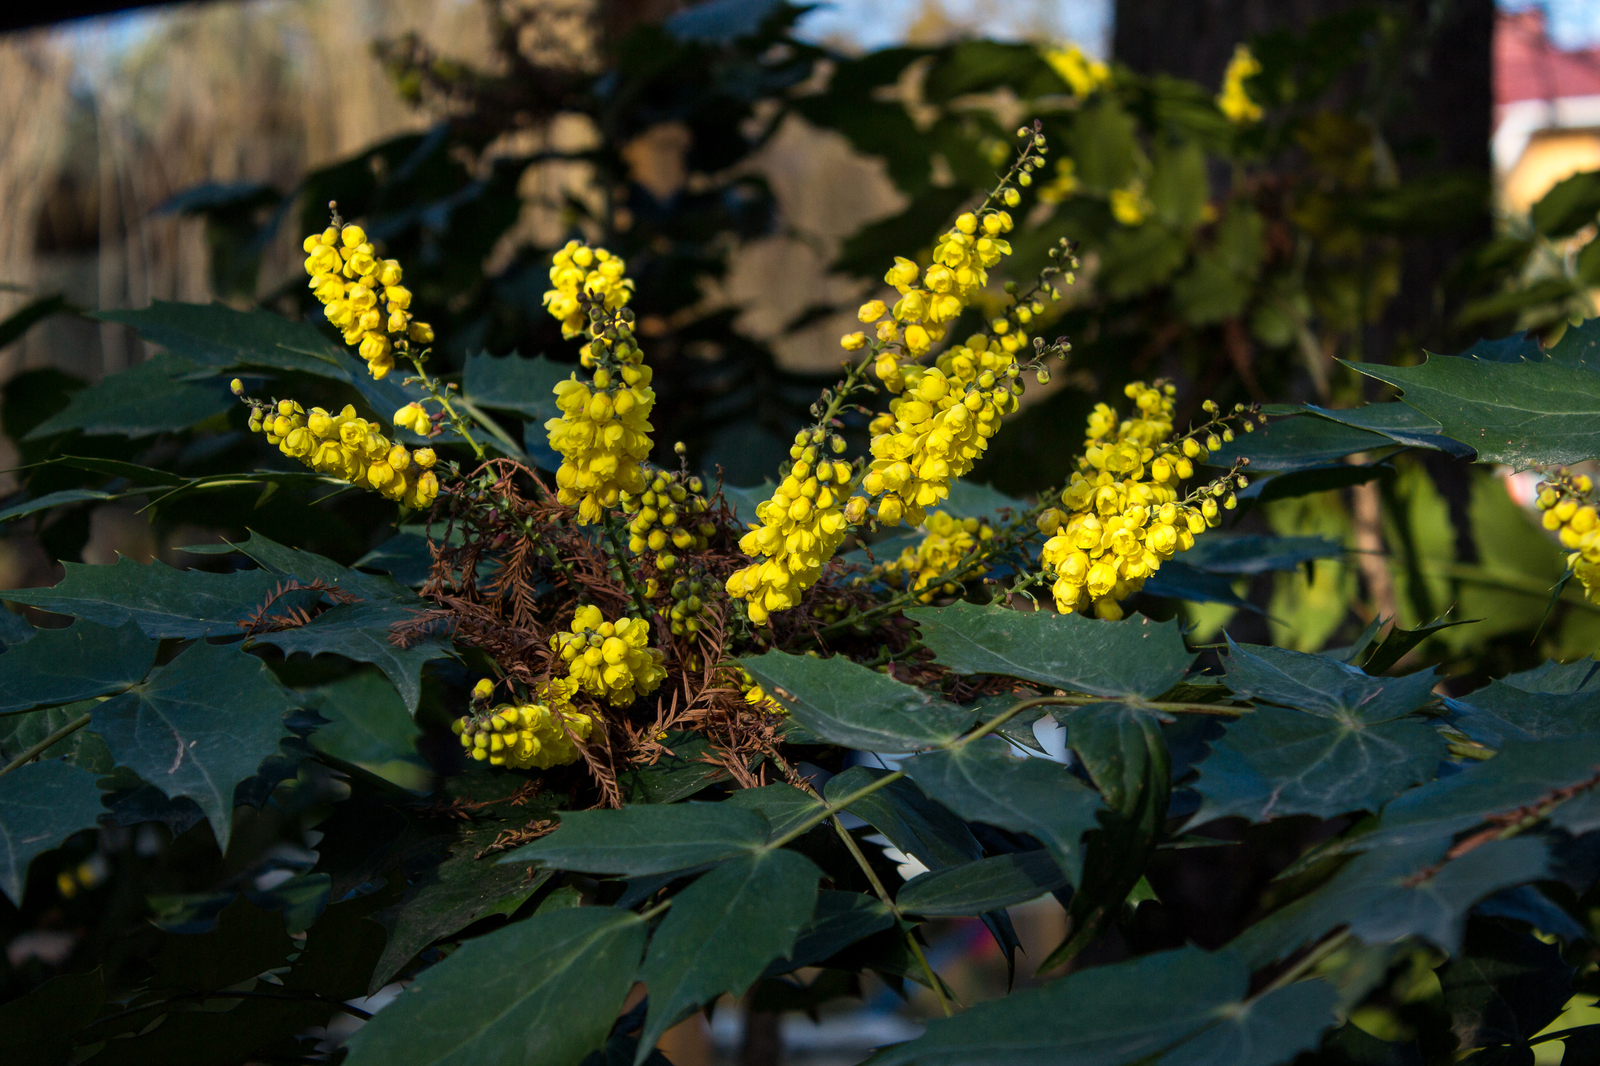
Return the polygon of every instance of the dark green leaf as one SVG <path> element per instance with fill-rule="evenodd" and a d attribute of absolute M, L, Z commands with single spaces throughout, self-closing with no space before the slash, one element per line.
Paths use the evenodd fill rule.
<path fill-rule="evenodd" d="M 361 671 L 322 687 L 304 692 L 305 705 L 329 721 L 310 736 L 309 742 L 318 752 L 361 768 L 405 789 L 427 792 L 433 773 L 418 751 L 415 743 L 422 733 L 393 687 L 373 671 Z"/>
<path fill-rule="evenodd" d="M 1050 849 L 1061 869 L 1076 881 L 1082 862 L 1082 835 L 1098 826 L 1095 813 L 1101 806 L 1100 797 L 1060 764 L 1038 758 L 1013 758 L 1003 746 L 979 741 L 955 751 L 935 751 L 908 760 L 903 768 L 926 792 L 965 819 L 1032 835 Z"/>
<path fill-rule="evenodd" d="M 422 585 L 428 577 L 433 559 L 424 525 L 401 526 L 396 534 L 355 561 L 354 566 L 384 571 L 397 583 L 412 588 Z"/>
<path fill-rule="evenodd" d="M 1386 435 L 1397 443 L 1446 452 L 1459 458 L 1473 454 L 1469 447 L 1442 435 L 1440 425 L 1410 405 L 1398 402 L 1386 402 L 1348 409 L 1327 409 L 1308 404 L 1305 409 L 1314 415 L 1360 429 Z"/>
<path fill-rule="evenodd" d="M 1479 461 L 1504 463 L 1520 469 L 1543 464 L 1567 464 L 1600 455 L 1600 373 L 1589 367 L 1550 360 L 1510 364 L 1430 354 L 1424 365 L 1409 367 L 1351 364 L 1362 373 L 1403 389 L 1405 401 L 1440 423 L 1444 434 L 1475 449 Z"/>
<path fill-rule="evenodd" d="M 1507 675 L 1503 680 L 1504 684 L 1529 692 L 1573 693 L 1587 689 L 1600 677 L 1600 663 L 1590 658 L 1585 658 L 1564 664 L 1548 659 L 1537 667 Z"/>
<path fill-rule="evenodd" d="M 1454 726 L 1475 740 L 1497 747 L 1505 741 L 1571 737 L 1600 731 L 1600 687 L 1588 687 L 1578 691 L 1529 691 L 1497 681 L 1464 697 L 1444 699 Z"/>
<path fill-rule="evenodd" d="M 9 1066 L 58 1066 L 71 1060 L 72 1044 L 77 1032 L 91 1022 L 105 1001 L 105 990 L 101 973 L 98 969 L 87 973 L 70 973 L 51 978 L 28 993 L 0 1006 L 0 1033 L 5 1033 Z"/>
<path fill-rule="evenodd" d="M 64 562 L 65 577 L 51 588 L 4 590 L 1 598 L 117 628 L 133 619 L 148 636 L 168 638 L 239 635 L 239 623 L 264 602 L 281 580 L 277 575 L 264 571 L 242 571 L 224 575 L 194 570 L 178 571 L 158 561 L 144 566 L 125 557 L 108 566 Z M 278 605 L 286 607 L 297 601 L 280 599 Z"/>
<path fill-rule="evenodd" d="M 1317 466 L 1352 454 L 1394 447 L 1397 442 L 1386 435 L 1323 418 L 1297 415 L 1275 421 L 1253 433 L 1239 433 L 1232 443 L 1225 443 L 1206 460 L 1210 465 L 1224 467 L 1231 465 L 1238 457 L 1249 457 L 1251 471 L 1293 471 Z"/>
<path fill-rule="evenodd" d="M 1287 537 L 1211 533 L 1196 540 L 1194 547 L 1180 557 L 1189 566 L 1211 573 L 1245 575 L 1292 570 L 1309 561 L 1343 556 L 1344 548 L 1337 542 L 1321 536 Z"/>
<path fill-rule="evenodd" d="M 224 852 L 230 837 L 235 787 L 256 773 L 265 759 L 276 754 L 286 733 L 284 718 L 296 705 L 261 660 L 233 646 L 216 646 L 201 642 L 190 646 L 177 659 L 128 691 L 96 707 L 91 728 L 103 737 L 118 765 L 125 766 L 170 797 L 189 796 L 203 809 Z"/>
<path fill-rule="evenodd" d="M 929 799 L 917 785 L 905 779 L 899 779 L 852 803 L 846 810 L 872 825 L 896 848 L 934 870 L 963 864 L 979 857 L 983 850 L 965 824 L 941 805 Z M 884 770 L 855 765 L 830 779 L 823 790 L 829 803 L 836 803 L 888 773 Z"/>
<path fill-rule="evenodd" d="M 516 849 L 501 858 L 500 862 L 588 872 L 639 876 L 684 870 L 758 850 L 768 839 L 768 823 L 758 812 L 724 804 L 631 805 L 622 809 L 562 812 L 560 826 L 554 833 Z"/>
<path fill-rule="evenodd" d="M 99 311 L 94 317 L 131 326 L 145 339 L 195 364 L 220 370 L 243 366 L 256 366 L 288 371 L 299 371 L 348 382 L 358 370 L 353 356 L 340 349 L 308 321 L 296 322 L 263 310 L 241 311 L 216 303 L 206 305 L 155 300 L 146 309 Z"/>
<path fill-rule="evenodd" d="M 129 621 L 116 629 L 81 620 L 64 629 L 39 631 L 32 639 L 0 654 L 0 713 L 14 712 L 36 706 L 55 705 L 117 692 L 142 679 L 154 663 L 159 643 L 144 636 L 138 626 Z"/>
<path fill-rule="evenodd" d="M 1026 502 L 1007 495 L 985 485 L 981 485 L 957 478 L 949 485 L 949 496 L 936 507 L 958 518 L 975 517 L 997 526 L 1003 525 L 1004 518 L 1001 512 L 1009 508 L 1013 518 L 1023 513 L 1029 506 Z"/>
<path fill-rule="evenodd" d="M 785 958 L 793 948 L 797 936 L 813 917 L 821 871 L 801 854 L 782 849 L 737 857 L 709 872 L 678 894 L 653 938 L 639 977 L 650 991 L 650 1005 L 637 1063 L 669 1027 L 709 1000 L 725 993 L 741 996 L 774 959 Z"/>
<path fill-rule="evenodd" d="M 154 984 L 162 988 L 185 990 L 217 990 L 231 987 L 265 972 L 285 965 L 290 954 L 298 948 L 288 935 L 282 915 L 264 910 L 241 897 L 237 897 L 217 916 L 217 926 L 213 931 L 199 935 L 167 934 L 151 963 Z"/>
<path fill-rule="evenodd" d="M 92 711 L 97 705 L 97 700 L 91 700 L 40 709 L 0 718 L 0 762 L 9 762 Z M 80 727 L 39 754 L 40 759 L 60 758 L 73 765 L 97 774 L 110 774 L 115 766 L 101 737 Z"/>
<path fill-rule="evenodd" d="M 390 600 L 419 605 L 424 601 L 386 576 L 368 574 L 346 567 L 315 553 L 282 545 L 252 530 L 249 539 L 235 548 L 268 571 L 306 583 L 321 581 L 367 600 L 381 601 Z"/>
<path fill-rule="evenodd" d="M 1564 237 L 1595 221 L 1596 212 L 1600 210 L 1600 171 L 1574 174 L 1558 182 L 1539 200 L 1532 205 L 1530 212 L 1531 221 L 1538 232 L 1547 237 Z"/>
<path fill-rule="evenodd" d="M 469 840 L 410 886 L 401 902 L 373 916 L 388 930 L 388 940 L 371 976 L 367 995 L 386 985 L 416 954 L 435 941 L 461 931 L 478 920 L 495 915 L 509 916 L 551 876 L 547 870 L 532 875 L 526 866 L 501 865 L 473 857 L 480 845 Z"/>
<path fill-rule="evenodd" d="M 300 651 L 313 656 L 330 653 L 377 666 L 397 689 L 410 712 L 414 713 L 421 696 L 421 676 L 424 664 L 452 655 L 449 639 L 432 633 L 409 637 L 404 648 L 395 641 L 394 626 L 407 624 L 416 617 L 411 605 L 398 601 L 339 604 L 314 618 L 309 625 L 254 634 L 250 643 L 273 645 L 289 656 Z"/>
<path fill-rule="evenodd" d="M 1044 611 L 1025 612 L 996 606 L 983 607 L 963 602 L 941 608 L 912 608 L 905 613 L 917 623 L 924 643 L 935 652 L 936 661 L 962 674 L 999 674 L 1095 695 L 1157 697 L 1180 679 L 1194 657 L 1186 650 L 1177 622 L 1155 623 L 1144 617 L 1112 622 Z"/>
<path fill-rule="evenodd" d="M 1572 997 L 1572 968 L 1564 963 L 1558 946 L 1546 944 L 1529 933 L 1515 931 L 1497 922 L 1478 921 L 1469 923 L 1460 954 L 1437 971 L 1453 1031 L 1469 1035 L 1468 1045 L 1503 1043 L 1524 1045 L 1554 1021 Z"/>
<path fill-rule="evenodd" d="M 103 474 L 128 481 L 135 485 L 142 485 L 175 487 L 187 484 L 189 480 L 175 473 L 120 460 L 97 457 L 72 456 L 68 455 L 36 464 L 29 468 L 35 475 L 53 468 L 64 468 Z"/>
<path fill-rule="evenodd" d="M 630 912 L 582 906 L 538 915 L 467 943 L 421 976 L 350 1040 L 349 1066 L 570 1066 L 592 1051 L 602 1047 L 633 980 L 646 935 L 646 923 Z"/>
<path fill-rule="evenodd" d="M 222 382 L 186 380 L 204 369 L 187 360 L 168 355 L 158 355 L 73 394 L 66 408 L 32 429 L 23 439 L 36 440 L 77 429 L 89 435 L 119 435 L 136 438 L 162 432 L 176 432 L 226 412 L 236 402 Z M 160 397 L 160 402 L 152 404 L 151 397 Z"/>
<path fill-rule="evenodd" d="M 1212 955 L 1193 947 L 1141 956 L 1119 963 L 1094 967 L 995 1001 L 982 1003 L 953 1018 L 932 1020 L 923 1036 L 883 1050 L 869 1062 L 874 1066 L 968 1066 L 979 1063 L 1005 1063 L 1009 1066 L 1120 1066 L 1150 1059 L 1237 1010 L 1248 989 L 1248 970 L 1233 954 Z"/>
<path fill-rule="evenodd" d="M 1396 719 L 1432 702 L 1432 687 L 1437 680 L 1429 670 L 1401 677 L 1371 677 L 1358 669 L 1329 656 L 1314 655 L 1277 648 L 1236 644 L 1230 638 L 1225 684 L 1239 697 L 1276 704 L 1354 723 L 1377 723 Z"/>
<path fill-rule="evenodd" d="M 740 661 L 762 687 L 785 706 L 797 722 L 814 735 L 834 743 L 865 750 L 908 752 L 949 743 L 974 721 L 975 714 L 842 657 L 823 659 L 775 651 Z"/>
<path fill-rule="evenodd" d="M 560 414 L 552 389 L 556 384 L 569 378 L 574 370 L 573 366 L 554 363 L 541 356 L 523 358 L 516 353 L 497 359 L 486 352 L 467 356 L 463 376 L 463 390 L 470 401 L 481 407 L 512 411 L 539 424 Z"/>
<path fill-rule="evenodd" d="M 49 493 L 40 497 L 20 501 L 0 510 L 0 522 L 10 521 L 59 506 L 90 501 L 103 501 L 120 499 L 128 493 L 116 493 L 93 489 L 68 489 Z"/>
<path fill-rule="evenodd" d="M 618 773 L 619 784 L 623 786 L 625 799 L 632 803 L 666 804 L 689 797 L 709 786 L 730 779 L 730 773 L 717 757 L 709 741 L 700 734 L 674 729 L 658 740 L 666 750 L 650 765 L 631 767 Z"/>
<path fill-rule="evenodd" d="M 20 907 L 29 865 L 39 854 L 52 849 L 78 830 L 95 827 L 97 818 L 104 813 L 94 774 L 54 759 L 25 765 L 0 778 L 0 890 Z"/>
<path fill-rule="evenodd" d="M 1060 888 L 1069 882 L 1048 851 L 1033 851 L 993 856 L 918 876 L 907 882 L 896 895 L 896 904 L 904 912 L 929 916 L 973 916 L 1027 902 Z"/>
<path fill-rule="evenodd" d="M 1254 966 L 1266 965 L 1344 925 L 1365 944 L 1383 944 L 1416 935 L 1453 954 L 1459 945 L 1467 911 L 1480 899 L 1509 886 L 1543 879 L 1550 874 L 1546 841 L 1535 837 L 1519 837 L 1485 843 L 1448 862 L 1449 838 L 1379 848 L 1353 859 L 1313 892 L 1257 922 L 1229 945 Z"/>
<path fill-rule="evenodd" d="M 1363 670 L 1370 674 L 1380 674 L 1392 668 L 1411 651 L 1439 631 L 1474 621 L 1465 619 L 1453 621 L 1438 621 L 1409 630 L 1393 624 L 1383 638 L 1360 663 Z"/>
<path fill-rule="evenodd" d="M 1288 985 L 1230 1009 L 1218 1023 L 1188 1039 L 1159 1058 L 1153 1066 L 1278 1066 L 1295 1061 L 1296 1054 L 1317 1047 L 1324 1031 L 1339 1023 L 1334 1011 L 1339 997 L 1336 988 L 1322 980 L 1310 980 Z"/>
<path fill-rule="evenodd" d="M 876 898 L 852 892 L 822 890 L 818 895 L 812 920 L 797 936 L 793 947 L 784 958 L 769 964 L 764 976 L 773 976 L 804 967 L 819 964 L 856 942 L 893 926 L 896 921 L 887 904 Z"/>
<path fill-rule="evenodd" d="M 1233 590 L 1236 578 L 1195 568 L 1179 560 L 1167 560 L 1158 571 L 1146 579 L 1141 591 L 1147 595 L 1182 600 L 1195 603 L 1222 603 L 1235 608 L 1260 613 L 1260 609 Z"/>
<path fill-rule="evenodd" d="M 823 809 L 823 804 L 817 798 L 788 784 L 777 783 L 761 787 L 742 789 L 732 793 L 725 802 L 736 806 L 758 811 L 768 820 L 772 839 L 776 839 L 807 821 Z"/>

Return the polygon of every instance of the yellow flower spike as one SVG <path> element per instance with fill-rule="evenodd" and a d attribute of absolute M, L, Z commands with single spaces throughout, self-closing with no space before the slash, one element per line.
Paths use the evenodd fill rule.
<path fill-rule="evenodd" d="M 358 348 L 374 379 L 381 379 L 393 369 L 396 350 L 405 351 L 411 342 L 426 343 L 433 341 L 431 326 L 415 321 L 408 309 L 412 294 L 399 284 L 403 273 L 397 261 L 378 259 L 361 226 L 347 225 L 341 230 L 330 229 L 307 237 L 302 246 L 307 252 L 305 266 L 313 293 L 324 306 L 328 320 L 342 331 L 346 343 Z M 379 309 L 376 287 L 383 286 L 387 307 Z"/>

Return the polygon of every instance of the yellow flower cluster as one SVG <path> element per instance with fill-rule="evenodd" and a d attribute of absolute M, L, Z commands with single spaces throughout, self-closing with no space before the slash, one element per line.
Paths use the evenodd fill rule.
<path fill-rule="evenodd" d="M 617 507 L 625 494 L 641 495 L 647 482 L 641 462 L 650 454 L 652 425 L 648 420 L 655 401 L 651 373 L 631 332 L 631 312 L 622 309 L 632 291 L 632 281 L 622 276 L 622 260 L 604 251 L 571 242 L 557 254 L 551 277 L 558 287 L 545 294 L 547 308 L 563 323 L 563 334 L 570 337 L 587 332 L 590 338 L 580 351 L 580 364 L 593 372 L 591 382 L 581 382 L 575 374 L 553 388 L 562 415 L 544 423 L 550 445 L 563 459 L 556 477 L 559 501 L 578 508 L 579 523 L 599 522 L 605 511 Z M 601 312 L 604 319 L 586 317 L 585 307 Z"/>
<path fill-rule="evenodd" d="M 990 525 L 975 517 L 958 519 L 941 510 L 928 515 L 925 524 L 926 536 L 914 547 L 905 547 L 898 558 L 883 567 L 885 576 L 898 584 L 910 583 L 911 590 L 922 592 L 920 599 L 927 603 L 938 591 L 953 595 L 961 587 L 953 581 L 936 587 L 929 587 L 935 578 L 948 573 L 964 559 L 988 545 L 993 540 L 994 530 Z"/>
<path fill-rule="evenodd" d="M 988 282 L 987 270 L 1012 251 L 1009 242 L 1000 237 L 1014 226 L 1008 211 L 987 209 L 981 214 L 961 213 L 952 229 L 940 237 L 934 248 L 931 265 L 923 273 L 914 262 L 898 256 L 884 279 L 902 295 L 891 309 L 881 300 L 872 299 L 858 309 L 858 320 L 875 328 L 876 339 L 885 344 L 900 343 L 911 358 L 919 357 L 944 336 L 948 327 Z M 848 350 L 859 350 L 869 343 L 865 332 L 847 334 L 840 343 Z M 876 363 L 881 377 L 898 365 L 893 353 L 883 352 Z M 1018 202 L 1018 193 L 1008 187 L 999 194 L 1009 205 Z M 1013 337 L 1013 345 L 1022 341 Z"/>
<path fill-rule="evenodd" d="M 879 416 L 871 425 L 873 459 L 861 485 L 868 495 L 880 498 L 875 512 L 879 522 L 892 527 L 903 518 L 911 525 L 923 524 L 926 509 L 948 496 L 950 481 L 967 473 L 999 428 L 1001 418 L 1016 408 L 1022 388 L 1017 360 L 1004 344 L 979 335 L 941 354 L 932 368 L 895 366 L 885 376 L 885 386 L 902 394 L 890 402 L 890 412 Z"/>
<path fill-rule="evenodd" d="M 1216 98 L 1217 106 L 1228 119 L 1235 123 L 1246 124 L 1257 122 L 1263 117 L 1263 109 L 1252 100 L 1245 86 L 1246 80 L 1262 71 L 1261 65 L 1251 52 L 1247 45 L 1240 43 L 1236 47 L 1224 74 L 1223 88 Z"/>
<path fill-rule="evenodd" d="M 578 743 L 589 738 L 594 726 L 593 716 L 577 711 L 569 699 L 577 688 L 570 680 L 553 680 L 542 687 L 538 703 L 498 705 L 483 717 L 463 716 L 452 723 L 452 730 L 473 758 L 497 766 L 520 769 L 532 768 L 545 769 L 574 762 L 580 755 Z"/>
<path fill-rule="evenodd" d="M 1048 65 L 1067 83 L 1075 97 L 1081 98 L 1086 97 L 1111 80 L 1111 72 L 1106 64 L 1087 55 L 1074 43 L 1063 46 L 1047 49 L 1042 54 Z"/>
<path fill-rule="evenodd" d="M 1219 522 L 1218 498 L 1227 509 L 1235 506 L 1231 475 L 1201 490 L 1199 504 L 1179 499 L 1178 483 L 1194 474 L 1193 463 L 1209 457 L 1208 448 L 1193 438 L 1172 439 L 1173 386 L 1150 387 L 1135 381 L 1124 389 L 1139 411 L 1135 417 L 1121 421 L 1109 406 L 1099 403 L 1089 417 L 1085 454 L 1060 500 L 1065 511 L 1050 507 L 1038 518 L 1039 529 L 1049 537 L 1041 552 L 1041 561 L 1055 580 L 1052 590 L 1058 611 L 1094 611 L 1100 618 L 1121 618 L 1120 601 L 1138 590 L 1166 559 L 1193 546 L 1194 536 Z"/>
<path fill-rule="evenodd" d="M 570 632 L 555 634 L 551 645 L 568 665 L 569 677 L 578 690 L 604 699 L 616 706 L 626 706 L 658 688 L 666 676 L 663 651 L 649 647 L 649 623 L 643 619 L 624 617 L 613 623 L 606 621 L 599 607 L 590 605 L 577 608 Z"/>
<path fill-rule="evenodd" d="M 543 304 L 562 325 L 563 336 L 569 339 L 584 333 L 587 322 L 583 307 L 584 297 L 610 310 L 617 310 L 627 304 L 634 290 L 634 282 L 625 276 L 625 261 L 602 248 L 590 248 L 575 239 L 554 254 L 549 276 L 553 287 L 543 294 Z"/>
<path fill-rule="evenodd" d="M 620 502 L 623 510 L 633 516 L 628 528 L 630 534 L 629 549 L 640 555 L 648 550 L 656 552 L 656 564 L 659 569 L 670 572 L 680 560 L 669 548 L 685 551 L 704 551 L 716 529 L 716 525 L 703 519 L 695 522 L 695 516 L 703 516 L 708 508 L 707 501 L 699 494 L 703 486 L 699 477 L 684 478 L 674 473 L 658 472 L 641 495 L 622 494 Z"/>
<path fill-rule="evenodd" d="M 342 332 L 346 343 L 355 346 L 375 379 L 383 378 L 393 369 L 396 340 L 403 346 L 408 340 L 426 344 L 433 340 L 432 327 L 414 319 L 409 310 L 412 294 L 402 284 L 402 269 L 395 259 L 379 259 L 361 227 L 347 224 L 342 229 L 331 226 L 319 234 L 309 235 L 303 242 L 310 288 L 325 308 L 327 319 Z"/>
<path fill-rule="evenodd" d="M 1569 551 L 1568 563 L 1584 588 L 1585 596 L 1591 603 L 1600 603 L 1600 517 L 1589 496 L 1594 486 L 1592 479 L 1584 475 L 1573 476 L 1561 469 L 1540 486 L 1537 504 L 1542 512 L 1542 523 L 1545 529 L 1555 532 L 1561 545 Z"/>
<path fill-rule="evenodd" d="M 282 399 L 274 405 L 255 406 L 248 423 L 252 432 L 262 432 L 284 455 L 297 459 L 318 472 L 341 478 L 360 488 L 370 489 L 418 511 L 430 506 L 439 493 L 438 479 L 431 469 L 437 460 L 432 449 L 424 447 L 413 452 L 382 434 L 379 424 L 357 417 L 354 407 L 347 404 L 337 415 L 315 407 L 308 413 L 296 402 Z"/>
<path fill-rule="evenodd" d="M 765 623 L 771 613 L 796 607 L 804 593 L 817 579 L 845 536 L 849 525 L 843 508 L 852 488 L 854 473 L 849 463 L 821 458 L 821 447 L 829 435 L 821 427 L 799 431 L 789 453 L 794 463 L 772 497 L 756 507 L 758 521 L 740 541 L 740 550 L 752 558 L 765 557 L 729 576 L 725 587 L 730 596 L 747 600 L 750 620 L 759 625 Z"/>

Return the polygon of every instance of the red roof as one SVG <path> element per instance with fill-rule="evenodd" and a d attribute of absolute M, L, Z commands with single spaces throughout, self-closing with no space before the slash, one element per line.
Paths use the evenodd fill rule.
<path fill-rule="evenodd" d="M 1569 51 L 1558 50 L 1549 40 L 1543 12 L 1536 8 L 1517 12 L 1497 13 L 1494 41 L 1494 89 L 1497 106 L 1524 100 L 1551 100 L 1566 97 L 1600 95 L 1600 48 Z"/>

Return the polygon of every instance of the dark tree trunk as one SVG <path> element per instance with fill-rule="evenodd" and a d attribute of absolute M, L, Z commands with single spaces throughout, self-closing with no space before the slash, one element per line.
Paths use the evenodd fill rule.
<path fill-rule="evenodd" d="M 1442 170 L 1478 172 L 1489 186 L 1492 109 L 1491 49 L 1494 15 L 1493 0 L 1386 0 L 1381 9 L 1409 17 L 1412 44 L 1388 106 L 1378 118 L 1404 178 Z M 1353 0 L 1116 0 L 1113 57 L 1140 73 L 1166 72 L 1217 88 L 1235 44 L 1255 36 L 1280 31 L 1302 33 L 1318 19 L 1374 5 Z M 1365 359 L 1390 362 L 1404 350 L 1462 342 L 1446 328 L 1449 310 L 1440 303 L 1440 284 L 1453 260 L 1491 232 L 1488 202 L 1479 218 L 1448 233 L 1406 239 L 1401 290 L 1378 325 L 1364 337 Z M 1351 86 L 1364 83 L 1365 70 L 1352 74 Z"/>

